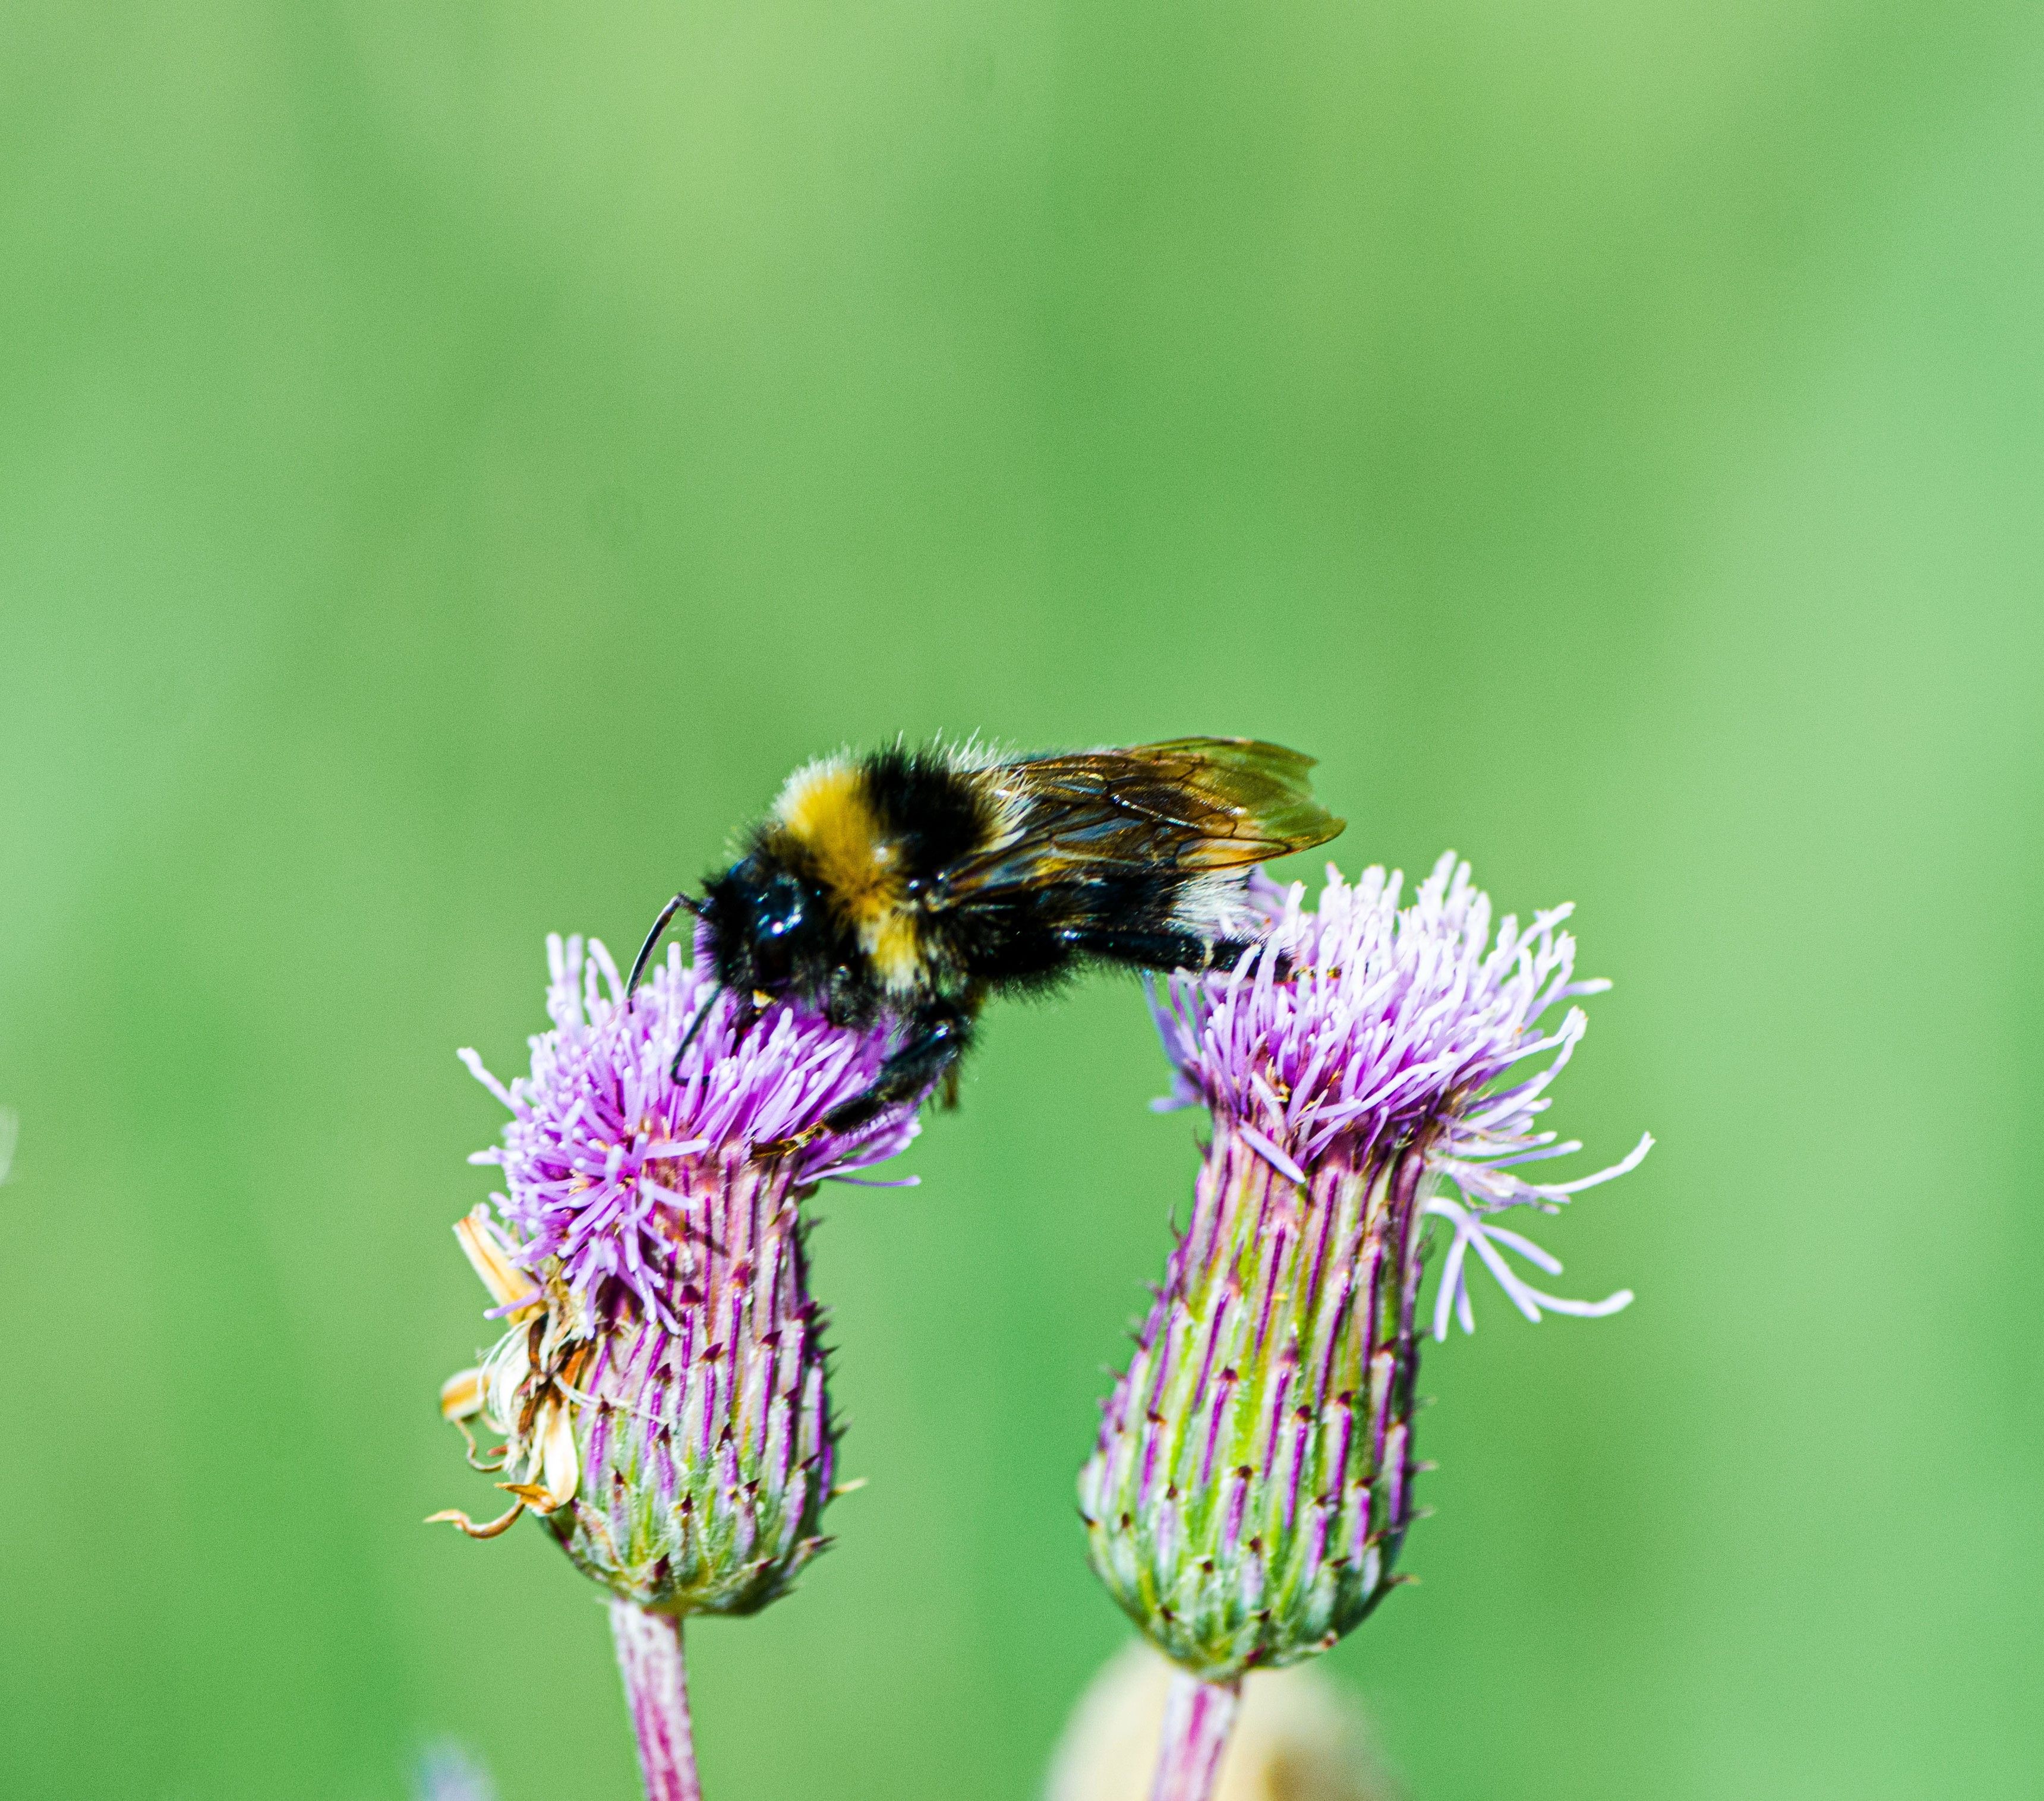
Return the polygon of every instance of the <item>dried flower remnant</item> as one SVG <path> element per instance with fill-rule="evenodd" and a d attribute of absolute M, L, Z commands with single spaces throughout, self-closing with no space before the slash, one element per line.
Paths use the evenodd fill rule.
<path fill-rule="evenodd" d="M 505 1189 L 456 1225 L 455 1234 L 507 1329 L 478 1366 L 453 1377 L 442 1391 L 442 1412 L 469 1437 L 471 1462 L 499 1476 L 512 1505 L 479 1525 L 455 1511 L 434 1515 L 478 1538 L 498 1535 L 528 1510 L 540 1517 L 577 1565 L 608 1589 L 650 1795 L 694 1794 L 677 1620 L 694 1612 L 750 1613 L 780 1595 L 824 1543 L 820 1515 L 832 1492 L 834 1437 L 826 1393 L 822 1312 L 807 1290 L 800 1200 L 822 1179 L 847 1176 L 899 1151 L 917 1131 L 913 1102 L 890 1109 L 853 1134 L 814 1131 L 825 1112 L 867 1087 L 887 1052 L 887 1031 L 839 1029 L 801 1006 L 775 1005 L 738 1030 L 730 1001 L 674 950 L 627 1004 L 617 967 L 600 943 L 549 938 L 551 1030 L 532 1039 L 531 1072 L 503 1086 L 467 1050 L 463 1058 L 511 1112 L 502 1144 L 471 1159 L 502 1168 Z M 503 1441 L 482 1453 L 472 1434 L 479 1423 Z"/>
<path fill-rule="evenodd" d="M 1397 1580 L 1393 1566 L 1413 1513 L 1413 1434 L 1424 1220 L 1438 1215 L 1453 1226 L 1434 1325 L 1473 1321 L 1466 1285 L 1470 1250 L 1498 1276 L 1521 1311 L 1607 1314 L 1631 1296 L 1576 1303 L 1535 1289 L 1504 1261 L 1508 1249 L 1552 1273 L 1559 1265 L 1530 1241 L 1493 1223 L 1508 1208 L 1556 1208 L 1573 1193 L 1635 1166 L 1650 1139 L 1614 1167 L 1566 1183 L 1531 1181 L 1527 1166 L 1581 1148 L 1539 1127 L 1551 1085 L 1585 1028 L 1579 1007 L 1546 1025 L 1554 1010 L 1608 985 L 1577 980 L 1566 907 L 1493 927 L 1490 904 L 1450 855 L 1400 908 L 1400 878 L 1372 869 L 1352 886 L 1331 870 L 1316 912 L 1302 908 L 1303 891 L 1258 884 L 1270 934 L 1232 972 L 1174 975 L 1157 1020 L 1178 1078 L 1170 1106 L 1204 1102 L 1214 1123 L 1191 1214 L 1079 1483 L 1093 1564 L 1120 1604 L 1185 1675 L 1155 1793 L 1162 1799 L 1209 1794 L 1235 1686 L 1244 1672 L 1311 1657 L 1357 1625 Z"/>

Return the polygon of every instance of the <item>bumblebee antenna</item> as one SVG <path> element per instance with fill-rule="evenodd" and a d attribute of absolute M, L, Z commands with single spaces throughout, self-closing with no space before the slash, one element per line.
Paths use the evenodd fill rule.
<path fill-rule="evenodd" d="M 694 1016 L 683 1035 L 670 1065 L 670 1080 L 678 1084 L 680 1080 L 680 1067 L 682 1058 L 699 1033 L 723 989 L 714 985 Z"/>
<path fill-rule="evenodd" d="M 678 893 L 661 911 L 636 958 L 627 986 L 628 999 L 636 989 L 646 966 L 677 911 L 685 907 L 700 917 L 702 904 L 685 892 Z"/>

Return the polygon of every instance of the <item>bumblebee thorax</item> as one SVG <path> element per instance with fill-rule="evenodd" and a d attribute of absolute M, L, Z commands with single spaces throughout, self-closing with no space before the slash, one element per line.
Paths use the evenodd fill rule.
<path fill-rule="evenodd" d="M 801 867 L 832 909 L 851 928 L 879 980 L 890 989 L 906 992 L 918 979 L 919 944 L 913 900 L 909 893 L 904 847 L 875 808 L 861 767 L 841 758 L 812 764 L 792 777 L 776 805 L 766 839 L 774 853 Z"/>

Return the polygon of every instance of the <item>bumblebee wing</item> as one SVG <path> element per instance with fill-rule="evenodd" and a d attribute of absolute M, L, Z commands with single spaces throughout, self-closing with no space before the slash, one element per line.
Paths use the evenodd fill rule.
<path fill-rule="evenodd" d="M 982 773 L 1003 823 L 992 846 L 948 871 L 950 901 L 990 897 L 1000 890 L 1105 878 L 1143 870 L 1220 871 L 1239 868 L 1332 839 L 1344 825 L 1313 801 L 1306 781 L 1313 759 L 1277 745 L 1248 739 L 1195 738 L 1132 747 L 1042 757 L 989 768 Z"/>

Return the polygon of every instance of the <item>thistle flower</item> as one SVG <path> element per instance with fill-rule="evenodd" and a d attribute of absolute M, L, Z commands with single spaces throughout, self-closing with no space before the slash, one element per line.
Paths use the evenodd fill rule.
<path fill-rule="evenodd" d="M 1543 1023 L 1558 1007 L 1608 985 L 1577 980 L 1566 907 L 1493 926 L 1490 904 L 1450 854 L 1400 909 L 1400 877 L 1374 868 L 1351 886 L 1331 870 L 1316 913 L 1302 910 L 1303 889 L 1256 885 L 1268 937 L 1231 972 L 1174 975 L 1155 1016 L 1178 1079 L 1166 1107 L 1203 1102 L 1214 1124 L 1191 1212 L 1127 1371 L 1115 1386 L 1078 1488 L 1093 1565 L 1117 1601 L 1183 1673 L 1155 1794 L 1190 1797 L 1209 1793 L 1242 1673 L 1295 1663 L 1329 1647 L 1382 1599 L 1414 1507 L 1412 1433 L 1424 1220 L 1439 1215 L 1453 1227 L 1434 1324 L 1443 1334 L 1451 1312 L 1473 1327 L 1466 1280 L 1472 1249 L 1524 1312 L 1609 1313 L 1628 1303 L 1627 1292 L 1589 1304 L 1547 1295 L 1512 1269 L 1507 1250 L 1551 1273 L 1560 1266 L 1530 1240 L 1493 1223 L 1507 1208 L 1557 1208 L 1570 1194 L 1635 1167 L 1650 1139 L 1613 1168 L 1561 1184 L 1530 1180 L 1527 1166 L 1581 1148 L 1537 1126 L 1586 1020 L 1574 1005 L 1551 1027 Z"/>
<path fill-rule="evenodd" d="M 492 1538 L 530 1510 L 584 1572 L 609 1589 L 615 1628 L 651 1794 L 694 1794 L 677 1620 L 696 1612 L 746 1614 L 781 1595 L 824 1542 L 820 1523 L 832 1490 L 833 1430 L 825 1391 L 823 1314 L 808 1292 L 798 1202 L 820 1179 L 843 1177 L 894 1154 L 917 1131 L 913 1104 L 890 1109 L 853 1135 L 811 1132 L 835 1105 L 864 1091 L 886 1054 L 886 1030 L 851 1031 L 795 1004 L 770 1006 L 741 1033 L 707 973 L 681 962 L 678 947 L 628 1002 L 616 965 L 600 943 L 548 939 L 551 1031 L 532 1038 L 530 1074 L 500 1084 L 471 1050 L 463 1052 L 470 1069 L 511 1111 L 501 1144 L 471 1161 L 501 1166 L 505 1188 L 455 1228 L 507 1331 L 478 1365 L 444 1385 L 442 1411 L 469 1438 L 471 1459 L 514 1498 L 505 1514 L 481 1525 L 456 1511 L 432 1516 Z M 505 1441 L 478 1460 L 471 1423 L 479 1420 Z"/>

